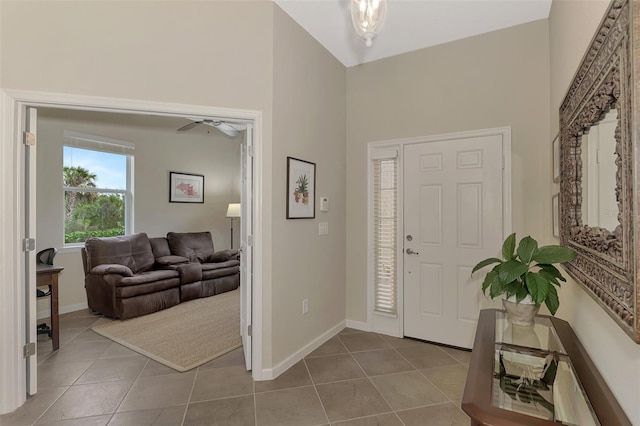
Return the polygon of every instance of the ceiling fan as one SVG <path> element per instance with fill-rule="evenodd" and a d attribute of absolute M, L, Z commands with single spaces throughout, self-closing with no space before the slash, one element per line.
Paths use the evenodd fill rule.
<path fill-rule="evenodd" d="M 177 128 L 177 132 L 183 132 L 191 129 L 197 126 L 202 124 L 214 127 L 231 137 L 237 136 L 241 130 L 244 130 L 244 126 L 237 124 L 230 124 L 220 120 L 204 119 L 200 119 L 192 122 L 178 129 Z"/>

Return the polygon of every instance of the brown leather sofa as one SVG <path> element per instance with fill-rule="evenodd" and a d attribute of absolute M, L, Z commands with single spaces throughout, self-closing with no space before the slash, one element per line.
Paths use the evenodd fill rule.
<path fill-rule="evenodd" d="M 126 319 L 158 311 L 195 298 L 209 296 L 232 290 L 239 286 L 239 262 L 236 250 L 227 250 L 216 253 L 213 249 L 213 241 L 209 232 L 193 233 L 169 233 L 167 238 L 148 238 L 145 232 L 121 237 L 89 238 L 82 251 L 86 290 L 89 308 L 95 311 L 111 317 Z"/>
<path fill-rule="evenodd" d="M 164 263 L 166 256 L 173 256 L 167 263 L 185 260 L 192 266 L 182 266 L 181 271 L 185 276 L 180 288 L 180 302 L 197 298 L 215 295 L 236 289 L 240 284 L 238 250 L 231 250 L 215 251 L 212 237 L 210 232 L 182 233 L 169 232 L 166 238 L 151 238 L 151 243 L 155 257 Z"/>

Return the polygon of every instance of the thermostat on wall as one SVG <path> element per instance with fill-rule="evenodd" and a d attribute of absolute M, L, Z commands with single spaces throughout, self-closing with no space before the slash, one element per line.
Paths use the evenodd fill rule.
<path fill-rule="evenodd" d="M 320 211 L 326 212 L 329 211 L 329 202 L 328 197 L 320 197 Z"/>

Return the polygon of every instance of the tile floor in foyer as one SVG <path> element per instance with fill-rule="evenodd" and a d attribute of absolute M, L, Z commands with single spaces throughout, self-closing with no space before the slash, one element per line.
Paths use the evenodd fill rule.
<path fill-rule="evenodd" d="M 75 426 L 140 425 L 221 425 L 282 426 L 327 425 L 358 426 L 469 425 L 469 418 L 459 409 L 471 353 L 409 339 L 401 339 L 346 328 L 273 381 L 254 382 L 245 367 L 241 348 L 188 372 L 180 373 L 94 333 L 89 327 L 102 318 L 85 310 L 61 315 L 61 348 L 54 353 L 47 335 L 40 335 L 38 343 L 38 393 L 13 413 L 0 416 L 0 426 L 53 424 Z"/>

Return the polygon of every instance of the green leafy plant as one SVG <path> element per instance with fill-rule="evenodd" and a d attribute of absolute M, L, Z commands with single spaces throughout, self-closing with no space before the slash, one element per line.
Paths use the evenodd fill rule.
<path fill-rule="evenodd" d="M 502 248 L 503 259 L 495 258 L 488 258 L 478 263 L 472 270 L 472 274 L 489 265 L 496 264 L 491 271 L 487 273 L 482 285 L 483 294 L 489 289 L 489 295 L 492 299 L 503 294 L 507 299 L 515 295 L 517 304 L 521 301 L 529 294 L 536 305 L 540 305 L 544 302 L 553 316 L 559 307 L 559 299 L 555 286 L 560 287 L 560 281 L 566 281 L 559 271 L 553 264 L 565 263 L 575 259 L 576 255 L 574 250 L 564 247 L 553 245 L 538 247 L 537 241 L 529 236 L 522 238 L 516 248 L 516 234 L 512 233 L 504 242 Z"/>

